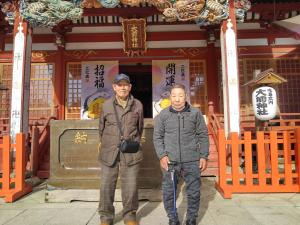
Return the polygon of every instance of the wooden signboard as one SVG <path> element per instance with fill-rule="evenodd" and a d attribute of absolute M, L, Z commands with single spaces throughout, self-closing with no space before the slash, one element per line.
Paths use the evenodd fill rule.
<path fill-rule="evenodd" d="M 138 56 L 143 55 L 146 51 L 146 20 L 144 19 L 124 19 L 122 22 L 123 31 L 124 51 L 127 55 L 132 56 Z"/>

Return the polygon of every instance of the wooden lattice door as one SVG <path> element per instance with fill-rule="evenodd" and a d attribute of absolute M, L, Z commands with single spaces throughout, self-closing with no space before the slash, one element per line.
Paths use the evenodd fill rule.
<path fill-rule="evenodd" d="M 40 125 L 44 125 L 47 118 L 51 116 L 53 105 L 53 88 L 54 66 L 53 64 L 41 63 L 31 63 L 30 88 L 29 117 L 29 124 L 32 125 L 36 121 L 38 121 Z M 12 75 L 12 64 L 6 64 L 2 63 L 0 66 L 0 78 L 1 86 L 6 89 L 0 91 L 0 101 L 1 105 L 0 110 L 0 138 L 4 135 L 8 134 L 9 130 L 10 112 L 11 99 Z"/>
<path fill-rule="evenodd" d="M 35 63 L 31 65 L 30 88 L 30 95 L 29 116 L 29 120 L 31 125 L 36 121 L 43 125 L 46 121 L 51 115 L 53 111 L 53 86 L 54 68 L 54 64 L 39 63 Z"/>
<path fill-rule="evenodd" d="M 1 86 L 0 95 L 0 137 L 3 137 L 3 135 L 7 135 L 9 131 L 9 127 L 10 119 L 9 120 L 10 114 L 10 109 L 11 93 L 11 89 L 12 81 L 11 83 L 12 75 L 12 65 L 10 64 L 6 64 L 2 63 L 1 65 L 0 63 L 0 82 Z"/>
<path fill-rule="evenodd" d="M 208 105 L 207 101 L 206 74 L 206 65 L 204 60 L 191 60 L 190 63 L 190 69 L 189 67 L 190 73 L 190 100 L 192 105 L 200 109 L 203 114 L 206 114 L 207 110 L 207 105 Z"/>

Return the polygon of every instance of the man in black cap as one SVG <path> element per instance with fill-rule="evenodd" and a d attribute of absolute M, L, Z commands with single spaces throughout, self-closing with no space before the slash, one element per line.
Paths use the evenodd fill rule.
<path fill-rule="evenodd" d="M 123 217 L 125 225 L 137 225 L 136 212 L 138 208 L 138 197 L 137 178 L 139 169 L 139 165 L 143 157 L 140 149 L 133 153 L 120 152 L 120 145 L 121 139 L 129 139 L 140 143 L 143 130 L 143 107 L 140 101 L 134 98 L 130 93 L 132 86 L 129 77 L 124 74 L 118 74 L 115 78 L 112 86 L 116 95 L 107 100 L 103 105 L 103 109 L 99 123 L 99 134 L 101 146 L 99 157 L 101 164 L 101 175 L 100 198 L 99 206 L 98 210 L 100 215 L 101 225 L 112 225 L 114 219 L 115 209 L 113 205 L 117 180 L 120 172 L 122 201 L 123 203 Z"/>

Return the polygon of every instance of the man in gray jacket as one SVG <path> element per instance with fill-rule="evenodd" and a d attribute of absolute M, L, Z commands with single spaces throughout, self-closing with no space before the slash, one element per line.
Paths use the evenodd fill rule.
<path fill-rule="evenodd" d="M 164 206 L 169 219 L 169 225 L 180 225 L 174 202 L 174 197 L 173 192 L 177 185 L 176 178 L 174 186 L 173 172 L 176 177 L 182 176 L 186 184 L 186 189 L 188 204 L 187 208 L 186 225 L 196 225 L 196 221 L 200 204 L 200 180 L 201 172 L 205 170 L 207 166 L 207 160 L 209 152 L 209 142 L 207 128 L 203 117 L 200 111 L 190 105 L 186 101 L 186 96 L 185 87 L 180 84 L 176 84 L 171 89 L 170 94 L 171 106 L 161 111 L 159 115 L 155 118 L 154 133 L 154 144 L 157 155 L 160 160 L 160 165 L 162 169 L 163 175 L 162 185 Z"/>

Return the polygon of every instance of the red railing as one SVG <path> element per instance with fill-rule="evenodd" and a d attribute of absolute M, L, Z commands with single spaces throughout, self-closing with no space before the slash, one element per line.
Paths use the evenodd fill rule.
<path fill-rule="evenodd" d="M 26 153 L 25 144 L 25 134 L 16 134 L 16 144 L 11 143 L 11 140 L 9 135 L 3 137 L 3 142 L 0 146 L 2 153 L 1 157 L 2 159 L 2 176 L 0 179 L 0 197 L 4 197 L 6 202 L 12 202 L 16 200 L 26 194 L 32 191 L 32 186 L 25 184 L 25 151 Z"/>
<path fill-rule="evenodd" d="M 225 134 L 223 130 L 219 130 L 218 134 L 219 152 L 219 179 L 216 186 L 224 198 L 231 198 L 233 193 L 282 192 L 300 192 L 300 141 L 300 127 L 293 131 L 272 131 L 266 132 L 258 131 L 253 138 L 253 132 L 245 132 L 241 139 L 237 133 L 231 133 L 230 138 L 226 139 Z M 229 167 L 227 161 L 227 154 L 231 155 Z M 240 167 L 243 161 L 244 166 Z"/>

